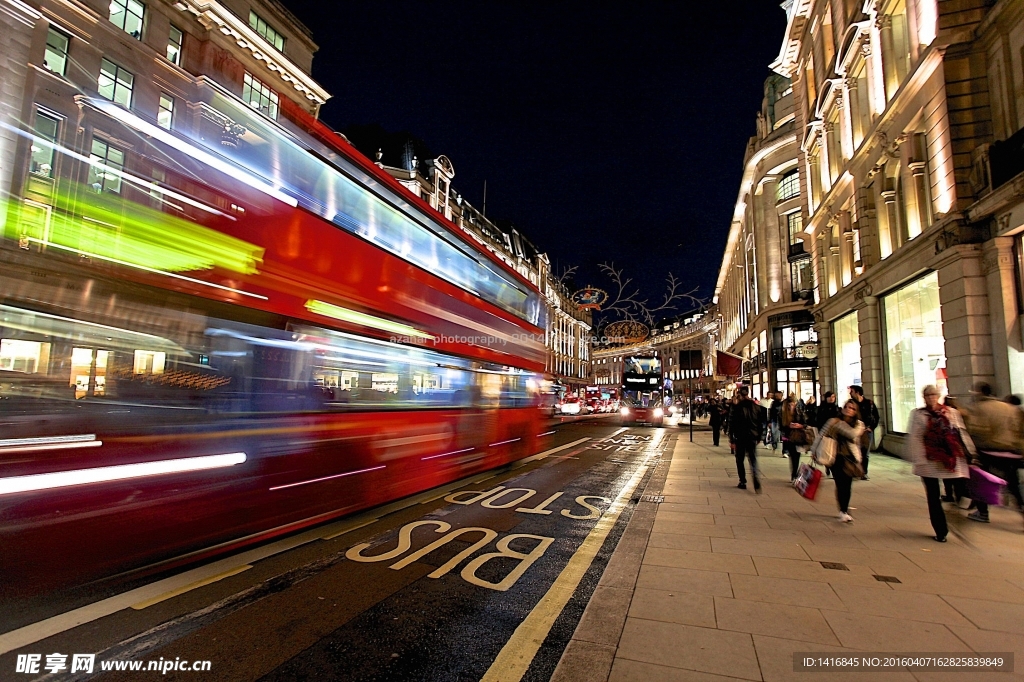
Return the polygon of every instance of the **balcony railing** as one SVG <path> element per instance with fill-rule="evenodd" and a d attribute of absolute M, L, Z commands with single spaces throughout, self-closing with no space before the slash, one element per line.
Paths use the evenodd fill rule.
<path fill-rule="evenodd" d="M 807 365 L 812 365 L 816 363 L 816 360 L 804 357 L 801 347 L 794 347 L 792 348 L 777 348 L 771 350 L 773 365 L 782 362 L 796 362 L 803 363 Z"/>
<path fill-rule="evenodd" d="M 804 241 L 799 241 L 796 243 L 790 244 L 788 250 L 788 260 L 791 262 L 810 257 L 810 253 L 806 251 Z"/>

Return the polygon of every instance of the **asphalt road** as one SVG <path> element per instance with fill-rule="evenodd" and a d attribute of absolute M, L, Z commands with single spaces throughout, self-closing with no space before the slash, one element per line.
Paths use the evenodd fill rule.
<path fill-rule="evenodd" d="M 562 423 L 547 440 L 544 451 L 527 460 L 183 571 L 134 582 L 111 581 L 28 602 L 0 615 L 0 679 L 133 680 L 159 675 L 166 680 L 483 680 L 508 682 L 549 679 L 654 468 L 684 429 L 622 428 L 608 419 Z M 164 672 L 101 671 L 103 665 L 140 663 L 145 671 L 153 660 Z M 74 654 L 95 654 L 92 672 L 70 672 Z M 39 674 L 18 672 L 19 655 L 39 654 Z M 66 668 L 57 673 L 45 672 L 49 654 L 66 655 Z M 206 673 L 180 669 L 197 661 L 210 661 Z M 22 667 L 31 667 L 31 659 L 20 658 Z"/>

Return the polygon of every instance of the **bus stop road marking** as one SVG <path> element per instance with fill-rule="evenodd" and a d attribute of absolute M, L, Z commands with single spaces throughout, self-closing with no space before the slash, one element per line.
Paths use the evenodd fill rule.
<path fill-rule="evenodd" d="M 632 495 L 648 469 L 646 465 L 640 467 L 628 481 L 607 511 L 599 520 L 542 599 L 515 631 L 481 680 L 481 682 L 520 682 L 555 622 L 576 589 Z"/>

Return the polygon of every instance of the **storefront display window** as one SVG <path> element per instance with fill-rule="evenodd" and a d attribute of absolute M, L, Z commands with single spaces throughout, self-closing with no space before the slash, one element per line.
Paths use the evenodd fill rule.
<path fill-rule="evenodd" d="M 942 396 L 946 395 L 946 359 L 940 307 L 938 279 L 937 273 L 931 273 L 883 298 L 886 327 L 886 344 L 890 403 L 891 429 L 896 432 L 907 432 L 910 412 L 917 407 L 924 406 L 920 391 L 928 384 L 936 384 Z"/>
<path fill-rule="evenodd" d="M 847 387 L 853 385 L 863 385 L 861 369 L 861 351 L 858 318 L 857 312 L 853 312 L 833 322 L 833 327 L 835 354 L 836 392 L 844 400 L 848 398 Z"/>

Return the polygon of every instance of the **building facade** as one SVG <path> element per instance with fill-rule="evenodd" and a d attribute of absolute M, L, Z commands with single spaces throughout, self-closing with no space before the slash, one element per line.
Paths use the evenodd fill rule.
<path fill-rule="evenodd" d="M 818 340 L 811 308 L 813 301 L 813 263 L 803 226 L 805 198 L 800 169 L 800 139 L 793 86 L 789 78 L 776 74 L 767 79 L 754 137 L 750 138 L 744 160 L 744 171 L 714 297 L 721 317 L 721 349 L 744 357 L 742 376 L 736 378 L 748 385 L 755 400 L 776 389 L 805 399 L 817 391 L 817 362 L 814 352 Z"/>
<path fill-rule="evenodd" d="M 88 187 L 110 197 L 136 192 L 106 167 L 142 178 L 142 182 L 163 182 L 163 177 L 152 177 L 146 160 L 134 152 L 133 133 L 120 121 L 97 110 L 95 102 L 106 99 L 120 106 L 125 120 L 193 134 L 212 127 L 227 136 L 245 133 L 210 103 L 221 93 L 233 95 L 286 127 L 299 112 L 314 116 L 329 96 L 309 75 L 316 47 L 308 30 L 276 0 L 205 1 L 201 3 L 127 0 L 73 2 L 62 0 L 1 0 L 0 5 L 7 16 L 2 69 L 6 126 L 0 136 L 0 189 L 5 197 L 18 197 L 44 215 L 57 193 Z"/>
<path fill-rule="evenodd" d="M 910 411 L 921 404 L 921 388 L 930 383 L 953 395 L 966 397 L 974 381 L 988 381 L 999 394 L 1024 391 L 1021 326 L 1024 163 L 1024 70 L 1020 67 L 1024 39 L 1024 3 L 1007 0 L 793 0 L 784 5 L 789 21 L 774 71 L 792 81 L 798 152 L 802 248 L 810 255 L 813 313 L 821 388 L 846 397 L 846 386 L 859 383 L 880 406 L 882 447 L 902 453 Z M 731 279 L 727 253 L 719 285 Z M 754 287 L 737 285 L 749 299 Z M 718 296 L 737 296 L 723 287 Z M 733 258 L 739 252 L 730 237 Z"/>
<path fill-rule="evenodd" d="M 464 232 L 534 284 L 543 292 L 548 311 L 548 327 L 545 331 L 545 345 L 547 349 L 546 372 L 552 376 L 558 392 L 582 395 L 590 375 L 590 357 L 592 341 L 592 313 L 579 307 L 572 299 L 572 292 L 552 273 L 548 256 L 541 252 L 518 230 L 512 226 L 501 227 L 464 199 L 452 185 L 455 174 L 454 166 L 445 155 L 423 162 L 410 155 L 401 166 L 385 165 L 379 157 L 376 163 L 407 188 L 456 225 Z"/>

